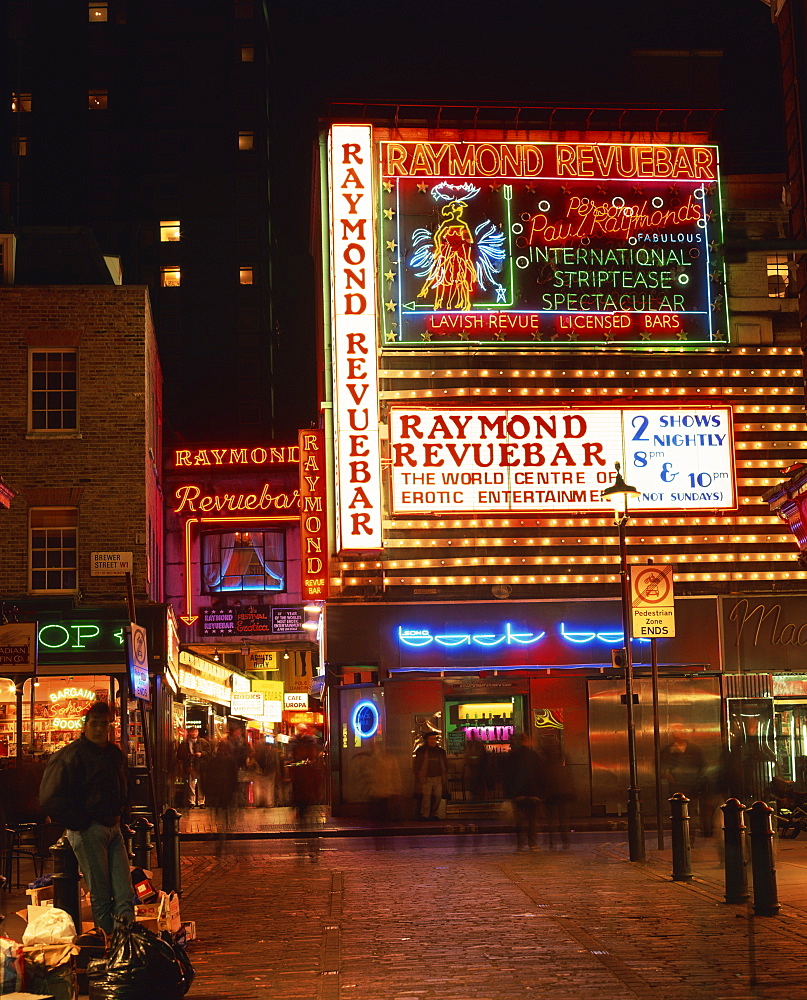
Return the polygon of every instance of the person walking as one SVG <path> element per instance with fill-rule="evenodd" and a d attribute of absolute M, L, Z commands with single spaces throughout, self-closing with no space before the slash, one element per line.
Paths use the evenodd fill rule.
<path fill-rule="evenodd" d="M 186 737 L 177 750 L 177 757 L 182 767 L 182 773 L 187 789 L 187 800 L 190 807 L 201 807 L 205 805 L 204 790 L 204 771 L 211 755 L 211 749 L 208 740 L 201 736 L 197 730 L 191 728 L 186 730 Z"/>
<path fill-rule="evenodd" d="M 515 737 L 513 749 L 507 756 L 505 767 L 505 791 L 508 798 L 512 801 L 516 828 L 517 850 L 529 849 L 534 851 L 538 850 L 538 824 L 539 808 L 543 790 L 540 759 L 531 745 L 529 734 L 521 733 Z"/>
<path fill-rule="evenodd" d="M 420 746 L 416 750 L 413 757 L 413 770 L 415 778 L 415 794 L 420 796 L 420 815 L 423 820 L 437 819 L 447 780 L 448 767 L 446 753 L 438 744 L 439 733 L 432 730 L 423 735 Z"/>
<path fill-rule="evenodd" d="M 564 850 L 570 848 L 569 805 L 574 798 L 574 791 L 571 780 L 570 774 L 559 738 L 552 738 L 542 746 L 540 756 L 540 779 L 543 789 L 543 798 L 547 824 L 546 840 L 550 849 L 554 848 L 558 839 Z"/>
<path fill-rule="evenodd" d="M 48 761 L 39 790 L 41 808 L 53 822 L 63 825 L 89 889 L 94 923 L 108 934 L 112 934 L 115 918 L 131 924 L 134 919 L 134 904 L 129 859 L 121 832 L 120 821 L 129 812 L 129 780 L 124 753 L 109 739 L 114 714 L 107 702 L 93 702 L 85 715 L 81 735 L 58 752 Z"/>
<path fill-rule="evenodd" d="M 221 740 L 209 762 L 206 774 L 207 803 L 209 808 L 213 809 L 218 835 L 216 851 L 217 856 L 221 856 L 227 839 L 238 786 L 238 763 L 228 740 Z"/>

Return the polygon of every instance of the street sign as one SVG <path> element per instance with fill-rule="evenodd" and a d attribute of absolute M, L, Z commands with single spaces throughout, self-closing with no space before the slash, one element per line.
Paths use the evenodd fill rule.
<path fill-rule="evenodd" d="M 132 694 L 136 699 L 150 700 L 150 686 L 147 649 L 147 633 L 145 628 L 132 622 L 125 630 L 127 663 L 129 672 L 129 680 Z"/>
<path fill-rule="evenodd" d="M 669 638 L 675 636 L 674 597 L 673 588 L 673 571 L 671 565 L 635 565 L 630 567 L 632 636 L 636 638 Z"/>

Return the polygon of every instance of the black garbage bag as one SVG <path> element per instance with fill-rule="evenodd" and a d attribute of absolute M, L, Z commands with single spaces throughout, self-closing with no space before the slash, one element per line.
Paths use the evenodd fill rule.
<path fill-rule="evenodd" d="M 138 924 L 127 924 L 120 922 L 114 931 L 107 959 L 94 959 L 88 965 L 89 993 L 90 1000 L 151 1000 L 181 1000 L 190 985 L 172 944 Z"/>

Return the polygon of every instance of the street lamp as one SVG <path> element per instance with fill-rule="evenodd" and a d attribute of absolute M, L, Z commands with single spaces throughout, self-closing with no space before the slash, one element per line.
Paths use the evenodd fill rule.
<path fill-rule="evenodd" d="M 631 599 L 626 537 L 626 529 L 629 518 L 628 498 L 639 496 L 639 491 L 624 482 L 620 472 L 620 462 L 615 463 L 616 477 L 613 484 L 601 492 L 603 499 L 613 502 L 615 519 L 618 531 L 620 562 L 622 615 L 625 653 L 625 677 L 628 749 L 630 784 L 628 791 L 628 828 L 629 856 L 631 861 L 645 861 L 645 846 L 641 804 L 641 792 L 638 786 L 638 773 L 633 698 L 633 670 L 631 644 Z"/>

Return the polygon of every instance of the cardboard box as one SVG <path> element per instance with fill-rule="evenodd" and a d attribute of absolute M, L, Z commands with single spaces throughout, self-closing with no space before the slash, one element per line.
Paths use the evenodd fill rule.
<path fill-rule="evenodd" d="M 38 888 L 27 889 L 25 893 L 29 896 L 31 905 L 40 905 L 44 902 L 53 900 L 54 889 L 53 885 L 49 885 Z"/>
<path fill-rule="evenodd" d="M 145 925 L 148 929 L 158 933 L 165 930 L 175 934 L 179 930 L 182 924 L 180 914 L 180 907 L 179 898 L 176 893 L 167 894 L 161 890 L 157 902 L 146 904 L 139 904 L 135 906 L 135 918 L 137 922 Z"/>
<path fill-rule="evenodd" d="M 186 941 L 196 940 L 196 922 L 191 920 L 192 921 L 182 921 L 181 928 L 184 932 Z"/>

